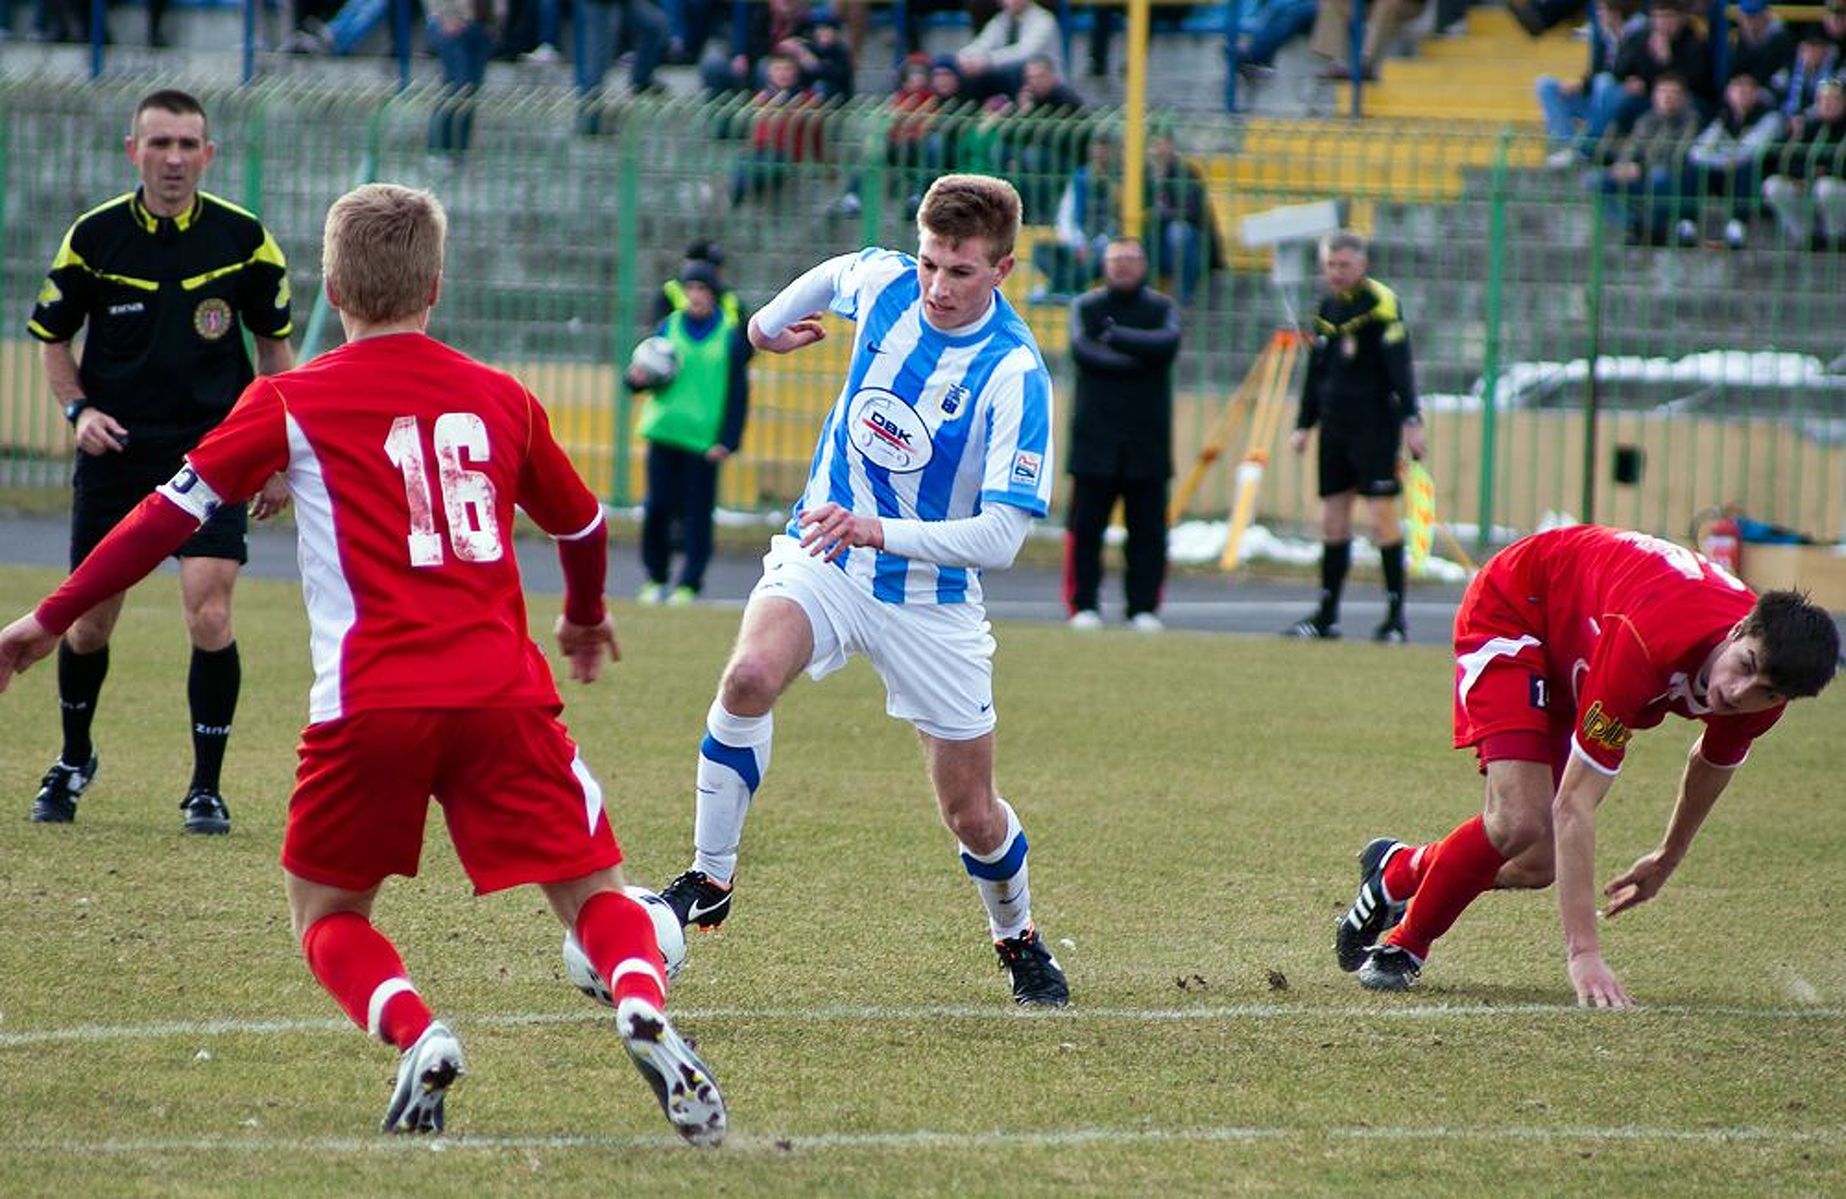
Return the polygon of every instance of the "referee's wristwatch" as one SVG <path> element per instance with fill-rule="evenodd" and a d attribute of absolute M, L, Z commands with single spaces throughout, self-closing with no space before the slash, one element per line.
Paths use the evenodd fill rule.
<path fill-rule="evenodd" d="M 91 406 L 88 399 L 80 396 L 71 400 L 64 404 L 63 411 L 65 418 L 70 425 L 75 426 L 82 411 Z"/>

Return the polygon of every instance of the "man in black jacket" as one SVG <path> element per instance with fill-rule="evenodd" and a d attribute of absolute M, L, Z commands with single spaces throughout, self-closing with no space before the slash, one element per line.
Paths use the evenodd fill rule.
<path fill-rule="evenodd" d="M 1352 505 L 1356 495 L 1365 496 L 1380 554 L 1388 603 L 1386 618 L 1373 632 L 1376 642 L 1403 642 L 1406 638 L 1404 611 L 1404 540 L 1394 501 L 1401 489 L 1396 466 L 1401 445 L 1419 459 L 1427 449 L 1415 390 L 1409 340 L 1396 294 L 1368 275 L 1366 239 L 1348 230 L 1324 238 L 1319 257 L 1328 294 L 1322 299 L 1314 323 L 1315 337 L 1290 448 L 1303 453 L 1311 429 L 1320 426 L 1318 466 L 1323 538 L 1320 604 L 1317 611 L 1284 631 L 1290 637 L 1337 639 L 1340 597 L 1350 562 Z"/>
<path fill-rule="evenodd" d="M 1168 481 L 1171 475 L 1172 371 L 1181 336 L 1178 306 L 1168 297 L 1147 288 L 1148 262 L 1140 241 L 1119 238 L 1107 245 L 1103 257 L 1104 286 L 1085 293 L 1070 308 L 1071 349 L 1078 369 L 1067 469 L 1073 478 L 1067 529 L 1067 602 L 1073 629 L 1097 629 L 1102 540 L 1116 501 L 1123 501 L 1126 530 L 1126 591 L 1128 620 L 1138 632 L 1159 632 L 1163 627 L 1157 613 L 1166 567 L 1166 513 Z"/>

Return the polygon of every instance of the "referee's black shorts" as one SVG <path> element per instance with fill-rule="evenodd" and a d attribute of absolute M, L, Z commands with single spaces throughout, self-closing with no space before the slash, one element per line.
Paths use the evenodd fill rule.
<path fill-rule="evenodd" d="M 1402 492 L 1397 470 L 1401 433 L 1397 428 L 1330 430 L 1323 425 L 1318 438 L 1319 496 L 1323 498 L 1347 492 L 1355 492 L 1368 498 L 1393 497 Z"/>
<path fill-rule="evenodd" d="M 74 474 L 70 550 L 70 566 L 74 570 L 112 528 L 157 487 L 169 481 L 180 468 L 184 459 L 176 455 L 169 460 L 129 461 L 114 453 L 96 456 L 78 452 Z M 246 536 L 248 525 L 247 506 L 226 504 L 217 510 L 176 552 L 176 556 L 227 559 L 242 564 L 247 562 Z"/>

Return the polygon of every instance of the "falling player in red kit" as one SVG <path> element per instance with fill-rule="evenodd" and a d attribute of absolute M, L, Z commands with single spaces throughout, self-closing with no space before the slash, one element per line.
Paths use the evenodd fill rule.
<path fill-rule="evenodd" d="M 723 1138 L 726 1111 L 710 1072 L 665 1017 L 665 967 L 649 914 L 622 891 L 621 858 L 596 784 L 558 718 L 560 699 L 546 659 L 531 639 L 512 539 L 515 504 L 558 540 L 567 593 L 555 632 L 573 678 L 590 683 L 619 651 L 603 598 L 607 535 L 601 508 L 552 437 L 544 411 L 526 387 L 425 335 L 441 282 L 447 216 L 429 192 L 367 184 L 337 200 L 327 214 L 322 251 L 326 293 L 345 326 L 347 344 L 298 369 L 258 379 L 166 484 L 138 506 L 37 610 L 0 631 L 0 684 L 53 649 L 58 635 L 89 607 L 142 578 L 218 507 L 248 499 L 277 471 L 286 471 L 296 502 L 301 573 L 315 675 L 281 857 L 294 926 L 311 971 L 358 1025 L 402 1051 L 395 1090 L 382 1126 L 388 1131 L 440 1131 L 446 1090 L 465 1071 L 460 1043 L 414 989 L 396 949 L 369 921 L 373 902 L 386 876 L 416 874 L 429 797 L 440 802 L 460 860 L 479 893 L 537 884 L 612 991 L 623 1042 L 681 1136 L 703 1145 Z"/>
<path fill-rule="evenodd" d="M 1417 847 L 1380 837 L 1360 851 L 1360 893 L 1335 930 L 1338 962 L 1369 989 L 1402 991 L 1416 980 L 1433 944 L 1481 893 L 1491 888 L 1542 888 L 1556 881 L 1568 972 L 1580 1004 L 1627 1008 L 1633 1001 L 1603 958 L 1599 943 L 1594 878 L 1595 810 L 1615 779 L 1633 731 L 1657 726 L 1669 713 L 1701 722 L 1661 844 L 1604 887 L 1610 917 L 1653 898 L 1676 867 L 1755 740 L 1770 729 L 1791 699 L 1816 695 L 1832 678 L 1839 654 L 1839 634 L 1830 616 L 1796 592 L 1774 591 L 1757 598 L 1735 577 L 1688 549 L 1645 534 L 1584 525 L 1537 534 L 1498 553 L 1469 586 L 1456 618 L 1455 746 L 1475 750 L 1487 782 L 1484 810 L 1435 843 Z"/>

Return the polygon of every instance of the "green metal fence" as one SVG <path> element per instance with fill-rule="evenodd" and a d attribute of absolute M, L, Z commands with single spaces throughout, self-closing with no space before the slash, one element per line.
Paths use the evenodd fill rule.
<path fill-rule="evenodd" d="M 1841 371 L 1846 256 L 1784 243 L 1769 215 L 1753 214 L 1746 250 L 1628 245 L 1622 214 L 1574 172 L 1547 171 L 1537 130 L 1155 115 L 1205 190 L 1221 261 L 1189 297 L 1179 379 L 1178 454 L 1186 462 L 1274 329 L 1313 304 L 1312 280 L 1276 283 L 1271 252 L 1240 245 L 1240 218 L 1278 205 L 1335 197 L 1373 242 L 1373 271 L 1404 298 L 1431 427 L 1432 464 L 1443 518 L 1507 537 L 1560 512 L 1684 536 L 1694 512 L 1720 503 L 1833 540 L 1846 526 L 1846 374 Z M 818 258 L 873 242 L 909 246 L 913 198 L 942 169 L 993 170 L 1020 185 L 1028 221 L 1007 293 L 1037 331 L 1048 361 L 1068 379 L 1065 293 L 1090 281 L 1077 255 L 1058 249 L 1057 210 L 1078 167 L 1092 171 L 1087 197 L 1107 211 L 1120 114 L 1001 114 L 960 110 L 897 112 L 875 100 L 844 107 L 764 107 L 745 97 L 710 104 L 616 102 L 586 110 L 560 89 L 494 92 L 478 101 L 470 150 L 460 159 L 427 152 L 430 119 L 451 102 L 440 90 L 330 90 L 266 84 L 205 95 L 219 149 L 206 187 L 260 212 L 288 254 L 305 350 L 338 342 L 338 322 L 317 309 L 319 225 L 330 200 L 368 177 L 431 186 L 451 211 L 451 260 L 433 333 L 523 376 L 548 403 L 563 438 L 595 488 L 619 504 L 637 498 L 635 406 L 617 377 L 685 243 L 709 236 L 725 246 L 727 280 L 753 308 Z M 0 346 L 0 485 L 62 487 L 68 471 L 68 435 L 48 398 L 24 323 L 44 270 L 71 218 L 134 184 L 120 144 L 139 87 L 37 80 L 0 86 L 0 287 L 10 315 Z M 837 336 L 801 356 L 756 360 L 746 446 L 724 473 L 722 502 L 738 508 L 780 508 L 800 490 L 817 421 L 840 383 L 847 338 Z M 1313 521 L 1312 471 L 1281 454 L 1265 479 L 1258 519 L 1299 528 Z M 1195 513 L 1220 516 L 1230 505 L 1228 470 L 1195 497 Z"/>

